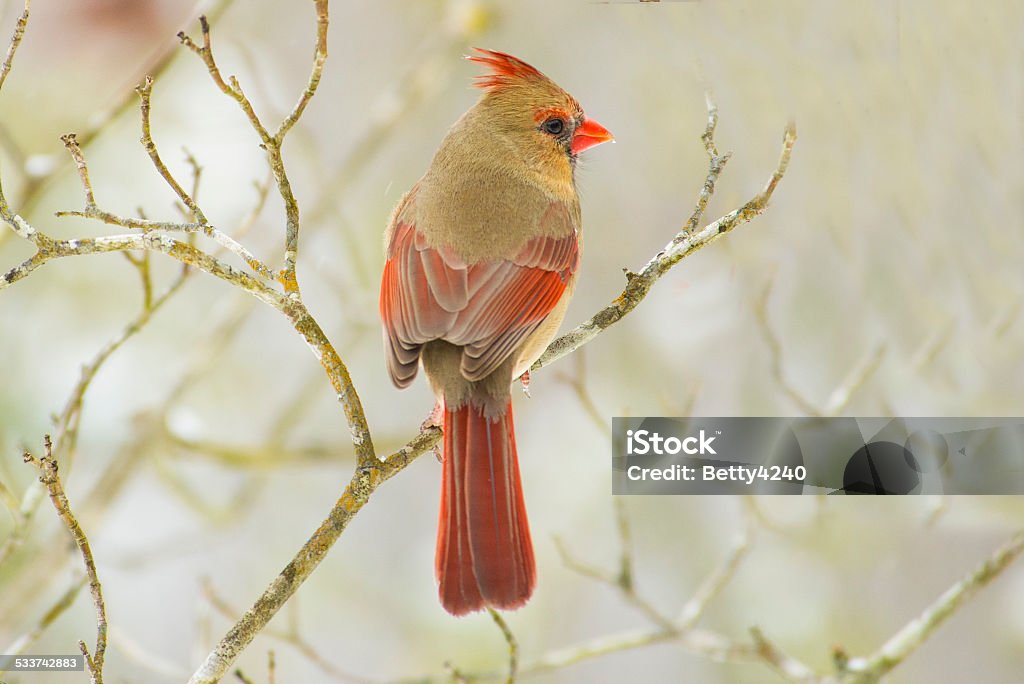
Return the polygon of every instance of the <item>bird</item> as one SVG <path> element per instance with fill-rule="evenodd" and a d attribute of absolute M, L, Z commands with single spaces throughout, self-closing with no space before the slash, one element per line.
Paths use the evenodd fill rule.
<path fill-rule="evenodd" d="M 437 399 L 433 415 L 442 424 L 442 483 L 434 569 L 442 607 L 456 617 L 487 608 L 510 610 L 524 606 L 534 591 L 537 573 L 518 464 L 511 399 L 513 382 L 525 375 L 557 332 L 575 287 L 582 248 L 580 203 L 574 178 L 579 154 L 614 137 L 604 126 L 587 117 L 576 99 L 533 66 L 507 53 L 474 47 L 467 59 L 486 68 L 474 84 L 483 91 L 477 102 L 450 127 L 425 173 L 397 203 L 385 233 L 385 258 L 379 301 L 387 372 L 398 389 L 411 385 L 421 365 Z"/>

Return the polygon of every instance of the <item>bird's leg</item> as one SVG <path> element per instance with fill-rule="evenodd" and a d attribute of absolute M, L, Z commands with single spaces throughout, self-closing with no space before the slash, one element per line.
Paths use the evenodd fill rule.
<path fill-rule="evenodd" d="M 442 400 L 438 397 L 431 412 L 426 419 L 422 422 L 420 427 L 421 431 L 427 430 L 431 428 L 443 428 L 443 421 L 444 405 Z M 440 449 L 435 445 L 432 450 L 439 463 L 443 461 Z"/>
<path fill-rule="evenodd" d="M 520 376 L 520 380 L 524 394 L 529 398 L 532 398 L 529 390 L 530 380 L 530 371 L 528 370 Z"/>

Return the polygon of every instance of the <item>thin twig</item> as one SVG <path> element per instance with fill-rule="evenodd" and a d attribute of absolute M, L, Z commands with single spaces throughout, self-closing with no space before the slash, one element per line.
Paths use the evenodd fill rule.
<path fill-rule="evenodd" d="M 811 416 L 820 416 L 822 411 L 807 399 L 794 387 L 790 384 L 784 373 L 782 345 L 771 326 L 768 315 L 768 304 L 773 287 L 774 279 L 770 278 L 755 301 L 753 311 L 769 350 L 769 355 L 771 363 L 771 372 L 776 384 L 791 401 L 805 414 Z"/>
<path fill-rule="evenodd" d="M 340 444 L 317 444 L 292 448 L 271 444 L 244 445 L 207 440 L 186 438 L 168 429 L 166 435 L 168 442 L 184 452 L 200 455 L 228 467 L 265 469 L 286 467 L 301 463 L 314 464 L 338 463 L 338 454 L 345 448 Z"/>
<path fill-rule="evenodd" d="M 177 682 L 183 680 L 188 674 L 181 665 L 171 660 L 168 656 L 154 651 L 141 644 L 125 629 L 118 628 L 112 625 L 108 634 L 110 647 L 126 660 L 166 680 Z"/>
<path fill-rule="evenodd" d="M 843 413 L 855 394 L 880 367 L 887 349 L 884 342 L 880 342 L 871 349 L 867 351 L 861 361 L 853 367 L 847 375 L 829 396 L 826 402 L 823 413 L 827 416 L 834 416 Z"/>
<path fill-rule="evenodd" d="M 9 511 L 16 524 L 17 524 L 20 517 L 19 512 L 19 502 L 13 493 L 1 479 L 0 481 L 0 500 Z"/>
<path fill-rule="evenodd" d="M 213 54 L 209 20 L 207 16 L 203 15 L 199 17 L 202 35 L 202 46 L 197 45 L 186 33 L 180 31 L 177 35 L 181 43 L 198 55 L 204 63 L 214 82 L 219 89 L 237 102 L 265 145 L 270 139 L 270 135 L 255 112 L 251 103 L 238 86 L 237 79 L 231 76 L 232 86 L 224 81 Z"/>
<path fill-rule="evenodd" d="M 729 555 L 704 581 L 684 605 L 676 621 L 677 625 L 682 629 L 686 629 L 696 624 L 700 620 L 711 601 L 715 599 L 733 578 L 740 564 L 749 552 L 755 524 L 753 514 L 747 514 L 743 527 Z"/>
<path fill-rule="evenodd" d="M 952 316 L 947 319 L 943 325 L 937 327 L 910 356 L 909 366 L 916 372 L 923 371 L 931 365 L 949 342 L 956 327 L 956 319 Z"/>
<path fill-rule="evenodd" d="M 69 133 L 61 136 L 61 139 L 76 165 L 85 196 L 85 211 L 92 211 L 97 209 L 94 192 L 89 176 L 87 164 L 76 137 L 76 133 Z"/>
<path fill-rule="evenodd" d="M 633 558 L 634 558 L 632 538 L 632 531 L 629 516 L 625 506 L 625 497 L 617 496 L 613 498 L 613 507 L 615 514 L 617 528 L 619 536 L 620 550 L 619 570 L 617 580 L 618 586 L 634 591 L 635 575 Z"/>
<path fill-rule="evenodd" d="M 611 432 L 611 425 L 609 421 L 601 412 L 596 405 L 587 385 L 586 358 L 584 351 L 580 349 L 574 356 L 575 369 L 572 375 L 565 373 L 559 373 L 559 378 L 572 388 L 585 412 L 595 426 L 602 432 L 610 436 Z"/>
<path fill-rule="evenodd" d="M 314 96 L 320 81 L 323 66 L 327 56 L 328 5 L 327 0 L 315 0 L 317 19 L 317 38 L 312 71 L 306 88 L 292 111 L 281 123 L 270 142 L 266 143 L 268 159 L 278 184 L 279 192 L 284 202 L 286 218 L 286 230 L 284 264 L 278 277 L 288 294 L 297 294 L 299 289 L 296 273 L 296 263 L 298 252 L 299 228 L 299 209 L 288 178 L 281 155 L 281 148 L 285 136 L 303 113 L 310 99 Z"/>
<path fill-rule="evenodd" d="M 0 68 L 0 90 L 2 88 L 6 79 L 12 68 L 14 57 L 23 38 L 26 31 L 30 12 L 31 0 L 25 0 L 23 11 L 16 22 L 15 29 L 13 34 L 4 60 Z"/>
<path fill-rule="evenodd" d="M 106 361 L 131 338 L 139 332 L 174 294 L 180 290 L 187 277 L 186 273 L 182 272 L 158 295 L 149 302 L 144 302 L 142 310 L 82 368 L 79 380 L 76 384 L 59 417 L 57 438 L 58 450 L 69 462 L 73 462 L 76 450 L 79 422 L 86 392 L 95 376 Z"/>
<path fill-rule="evenodd" d="M 487 610 L 493 620 L 501 631 L 506 641 L 509 651 L 509 666 L 506 684 L 513 684 L 516 680 L 518 668 L 518 643 L 513 633 L 508 625 L 499 612 L 488 606 Z"/>
<path fill-rule="evenodd" d="M 200 183 L 204 169 L 197 159 L 187 148 L 183 146 L 183 150 L 185 157 L 185 161 L 191 169 L 192 181 L 192 187 L 189 194 L 198 205 L 199 199 L 199 195 Z M 180 204 L 176 204 L 177 208 L 183 215 L 186 221 L 193 222 L 197 222 L 197 216 L 186 207 Z"/>
<path fill-rule="evenodd" d="M 630 631 L 552 652 L 526 665 L 521 674 L 528 675 L 556 670 L 595 657 L 669 641 L 678 643 L 688 651 L 714 659 L 749 662 L 765 662 L 778 669 L 771 659 L 783 660 L 776 650 L 769 653 L 759 643 L 749 644 L 735 643 L 712 631 L 694 627 L 708 605 L 734 576 L 739 564 L 748 551 L 754 522 L 751 516 L 746 517 L 743 529 L 730 553 L 702 583 L 674 620 L 639 596 L 633 583 L 632 556 L 628 519 L 622 508 L 616 508 L 622 554 L 619 573 L 613 573 L 579 561 L 569 555 L 561 541 L 556 538 L 556 546 L 566 566 L 578 573 L 606 584 L 617 590 L 630 603 L 646 614 L 655 625 L 655 629 Z M 475 673 L 466 675 L 467 680 L 500 678 L 496 673 Z M 797 661 L 784 663 L 793 673 L 807 668 Z"/>
<path fill-rule="evenodd" d="M 761 629 L 755 626 L 750 628 L 750 633 L 753 639 L 755 647 L 765 662 L 789 681 L 798 682 L 815 682 L 819 679 L 812 670 L 802 663 L 785 654 L 780 648 L 766 638 Z"/>
<path fill-rule="evenodd" d="M 40 480 L 45 486 L 58 515 L 71 533 L 82 556 L 96 613 L 97 633 L 94 651 L 91 655 L 84 642 L 78 642 L 84 656 L 93 684 L 103 684 L 103 670 L 107 640 L 107 623 L 105 603 L 92 552 L 88 539 L 73 513 L 59 477 L 57 464 L 52 455 L 52 442 L 48 434 L 44 438 L 44 457 L 38 458 L 26 451 L 23 456 L 24 461 L 33 465 L 40 471 Z"/>
<path fill-rule="evenodd" d="M 148 75 L 136 89 L 140 99 L 141 122 L 142 132 L 141 142 L 158 173 L 171 188 L 188 209 L 198 223 L 207 224 L 208 222 L 204 214 L 191 195 L 181 186 L 162 160 L 151 133 L 151 102 L 153 79 Z"/>
<path fill-rule="evenodd" d="M 701 139 L 709 159 L 709 169 L 708 174 L 698 196 L 698 200 L 690 217 L 674 240 L 676 242 L 693 233 L 698 227 L 708 204 L 715 191 L 715 183 L 731 156 L 730 152 L 720 156 L 714 137 L 718 122 L 718 112 L 717 105 L 707 92 L 705 98 L 708 115 L 706 127 Z"/>
<path fill-rule="evenodd" d="M 137 415 L 138 435 L 123 447 L 79 508 L 79 512 L 95 521 L 137 470 L 141 455 L 153 451 L 149 446 L 162 439 L 166 413 L 188 383 L 200 375 L 194 362 L 167 395 L 160 416 Z M 55 458 L 67 464 L 73 462 L 79 420 L 86 390 L 102 364 L 131 336 L 137 333 L 170 296 L 179 289 L 189 275 L 196 272 L 186 266 L 172 284 L 150 304 L 151 310 L 143 309 L 138 318 L 131 322 L 84 367 L 79 382 L 72 391 L 63 411 L 56 421 L 58 434 L 54 447 Z M 21 520 L 0 549 L 0 565 L 22 543 L 30 519 L 44 496 L 45 488 L 35 481 L 26 493 L 19 514 Z M 233 315 L 221 324 L 212 324 L 212 337 L 226 344 L 230 338 L 221 331 L 238 332 L 243 316 L 252 310 L 248 305 L 252 300 L 242 298 L 241 316 Z M 266 199 L 269 183 L 257 185 L 257 203 L 235 234 L 241 236 L 253 225 Z M 45 543 L 40 546 L 46 550 L 46 557 L 37 560 L 43 566 L 55 566 L 63 561 L 67 546 L 56 543 Z M 32 567 L 29 563 L 15 566 L 13 572 Z M 29 597 L 37 590 L 30 586 L 22 594 Z M 205 351 L 219 347 L 215 345 L 199 345 Z"/>
<path fill-rule="evenodd" d="M 279 145 L 290 130 L 302 116 L 306 107 L 317 91 L 328 54 L 327 49 L 327 38 L 329 21 L 328 6 L 327 0 L 314 0 L 316 5 L 317 23 L 317 35 L 311 72 L 306 86 L 292 110 L 281 122 L 272 137 Z"/>

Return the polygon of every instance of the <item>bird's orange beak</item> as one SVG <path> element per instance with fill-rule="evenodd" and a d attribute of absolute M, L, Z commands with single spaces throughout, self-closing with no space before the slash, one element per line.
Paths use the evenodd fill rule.
<path fill-rule="evenodd" d="M 605 128 L 594 120 L 588 119 L 584 119 L 583 121 L 575 131 L 570 147 L 573 154 L 578 154 L 587 149 L 605 142 L 614 140 L 613 135 Z"/>

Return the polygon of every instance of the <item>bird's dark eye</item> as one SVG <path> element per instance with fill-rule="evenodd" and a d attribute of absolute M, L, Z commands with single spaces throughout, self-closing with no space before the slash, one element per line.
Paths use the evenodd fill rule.
<path fill-rule="evenodd" d="M 546 120 L 542 125 L 543 130 L 551 135 L 558 136 L 564 131 L 565 123 L 561 118 L 553 117 Z"/>

